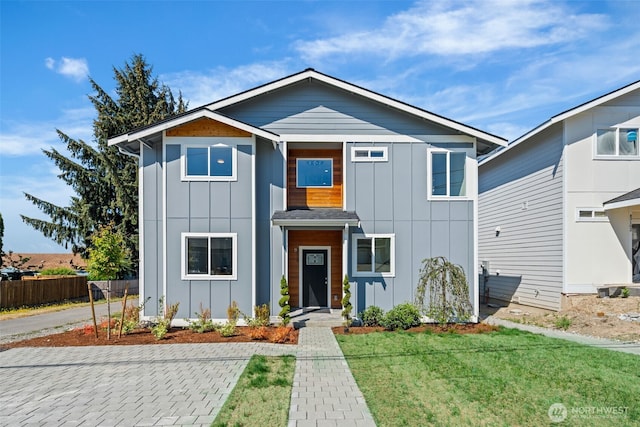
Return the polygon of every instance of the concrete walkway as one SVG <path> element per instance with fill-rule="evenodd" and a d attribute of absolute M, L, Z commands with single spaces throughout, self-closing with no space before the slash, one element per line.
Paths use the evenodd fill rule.
<path fill-rule="evenodd" d="M 329 327 L 305 327 L 300 330 L 297 357 L 289 416 L 289 427 L 326 426 L 375 426 L 372 416 L 348 366 L 334 335 Z"/>
<path fill-rule="evenodd" d="M 554 338 L 564 339 L 582 344 L 605 349 L 633 354 L 640 355 L 640 343 L 624 342 L 617 341 L 601 338 L 575 334 L 568 332 L 539 327 L 532 325 L 522 324 L 501 319 L 489 315 L 483 322 L 492 325 L 502 326 L 526 331 Z"/>

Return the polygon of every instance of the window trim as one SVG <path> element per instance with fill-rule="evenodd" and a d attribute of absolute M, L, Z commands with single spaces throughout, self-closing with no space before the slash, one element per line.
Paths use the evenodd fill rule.
<path fill-rule="evenodd" d="M 466 151 L 456 151 L 434 148 L 427 149 L 427 200 L 470 200 L 468 184 L 469 175 L 468 166 L 468 155 Z M 451 153 L 456 153 L 464 154 L 465 158 L 464 169 L 464 189 L 465 195 L 461 196 L 450 196 L 450 165 Z M 447 155 L 446 159 L 446 195 L 433 195 L 433 154 L 443 154 L 443 153 Z"/>
<path fill-rule="evenodd" d="M 201 143 L 191 143 L 181 144 L 181 181 L 218 181 L 222 182 L 237 181 L 237 145 L 226 142 L 222 142 L 212 143 L 215 141 L 209 141 Z M 231 176 L 213 176 L 209 175 L 211 167 L 210 162 L 210 149 L 213 147 L 228 147 L 232 149 L 231 159 L 232 163 L 232 172 Z M 207 148 L 207 161 L 208 175 L 187 175 L 187 150 L 190 148 Z"/>
<path fill-rule="evenodd" d="M 366 233 L 354 233 L 352 236 L 352 277 L 395 277 L 396 252 L 395 249 L 395 234 L 393 233 L 384 234 L 376 233 L 372 234 Z M 390 238 L 390 272 L 377 272 L 373 271 L 375 268 L 375 238 Z M 358 271 L 357 264 L 358 239 L 371 239 L 372 257 L 372 271 L 368 272 Z"/>
<path fill-rule="evenodd" d="M 593 159 L 618 160 L 640 160 L 640 141 L 635 142 L 638 150 L 637 154 L 631 155 L 624 155 L 620 154 L 620 131 L 635 130 L 640 134 L 640 126 L 634 126 L 623 126 L 597 127 L 593 135 Z M 606 131 L 609 130 L 615 130 L 615 154 L 598 154 L 598 135 L 599 131 Z"/>
<path fill-rule="evenodd" d="M 604 208 L 600 207 L 578 207 L 575 211 L 575 218 L 576 222 L 609 222 L 609 219 Z M 582 212 L 591 212 L 591 217 L 581 217 L 580 214 Z M 596 212 L 599 213 L 605 213 L 606 216 L 600 217 L 595 216 Z"/>
<path fill-rule="evenodd" d="M 351 162 L 388 162 L 388 146 L 351 146 Z M 367 151 L 367 157 L 356 157 L 356 151 Z M 372 157 L 371 154 L 374 151 L 378 151 L 382 152 L 382 157 Z"/>
<path fill-rule="evenodd" d="M 334 175 L 335 171 L 334 166 L 334 159 L 331 157 L 306 158 L 299 157 L 301 158 L 296 158 L 296 188 L 309 188 L 328 189 L 334 187 Z M 298 162 L 302 160 L 303 161 L 314 160 L 329 161 L 331 164 L 331 186 L 301 186 L 299 182 L 299 171 Z"/>
<path fill-rule="evenodd" d="M 237 233 L 213 233 L 183 232 L 181 235 L 181 276 L 182 280 L 224 281 L 237 280 L 238 265 L 237 250 Z M 209 246 L 211 238 L 232 238 L 232 268 L 233 274 L 229 275 L 214 275 L 210 274 L 210 264 L 211 260 L 210 253 L 210 246 Z M 187 238 L 204 238 L 207 237 L 208 247 L 208 251 L 209 274 L 187 274 L 187 268 L 186 258 L 187 252 Z"/>

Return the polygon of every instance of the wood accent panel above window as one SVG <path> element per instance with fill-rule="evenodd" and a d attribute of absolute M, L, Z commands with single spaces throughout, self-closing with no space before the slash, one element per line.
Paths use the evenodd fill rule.
<path fill-rule="evenodd" d="M 342 149 L 291 149 L 288 151 L 287 170 L 287 205 L 289 209 L 300 208 L 342 208 L 343 204 L 343 184 Z M 306 159 L 333 159 L 333 182 L 331 187 L 307 188 L 297 188 L 297 158 Z"/>
<path fill-rule="evenodd" d="M 250 133 L 233 127 L 223 123 L 204 117 L 167 130 L 165 135 L 173 137 L 179 136 L 186 137 L 251 137 Z"/>

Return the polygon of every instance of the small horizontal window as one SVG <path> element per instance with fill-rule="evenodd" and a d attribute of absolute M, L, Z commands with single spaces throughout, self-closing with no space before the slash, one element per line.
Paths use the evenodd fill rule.
<path fill-rule="evenodd" d="M 370 147 L 352 147 L 351 152 L 351 156 L 352 162 L 384 162 L 388 161 L 388 147 L 378 147 L 372 146 Z"/>
<path fill-rule="evenodd" d="M 576 221 L 581 222 L 593 222 L 608 221 L 607 215 L 603 208 L 578 208 L 576 212 Z"/>

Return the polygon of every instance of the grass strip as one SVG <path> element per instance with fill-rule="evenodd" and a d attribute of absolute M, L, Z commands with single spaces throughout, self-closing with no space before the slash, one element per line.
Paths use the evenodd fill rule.
<path fill-rule="evenodd" d="M 340 335 L 336 337 L 378 426 L 450 425 L 525 426 L 550 425 L 549 411 L 552 404 L 561 403 L 567 410 L 563 426 L 601 426 L 640 425 L 640 357 L 551 338 L 512 329 L 503 328 L 496 332 L 475 335 L 387 332 L 359 335 Z"/>
<path fill-rule="evenodd" d="M 232 426 L 283 426 L 287 426 L 295 364 L 295 357 L 290 355 L 273 357 L 258 355 L 253 355 L 230 395 L 213 423 L 211 427 Z"/>

